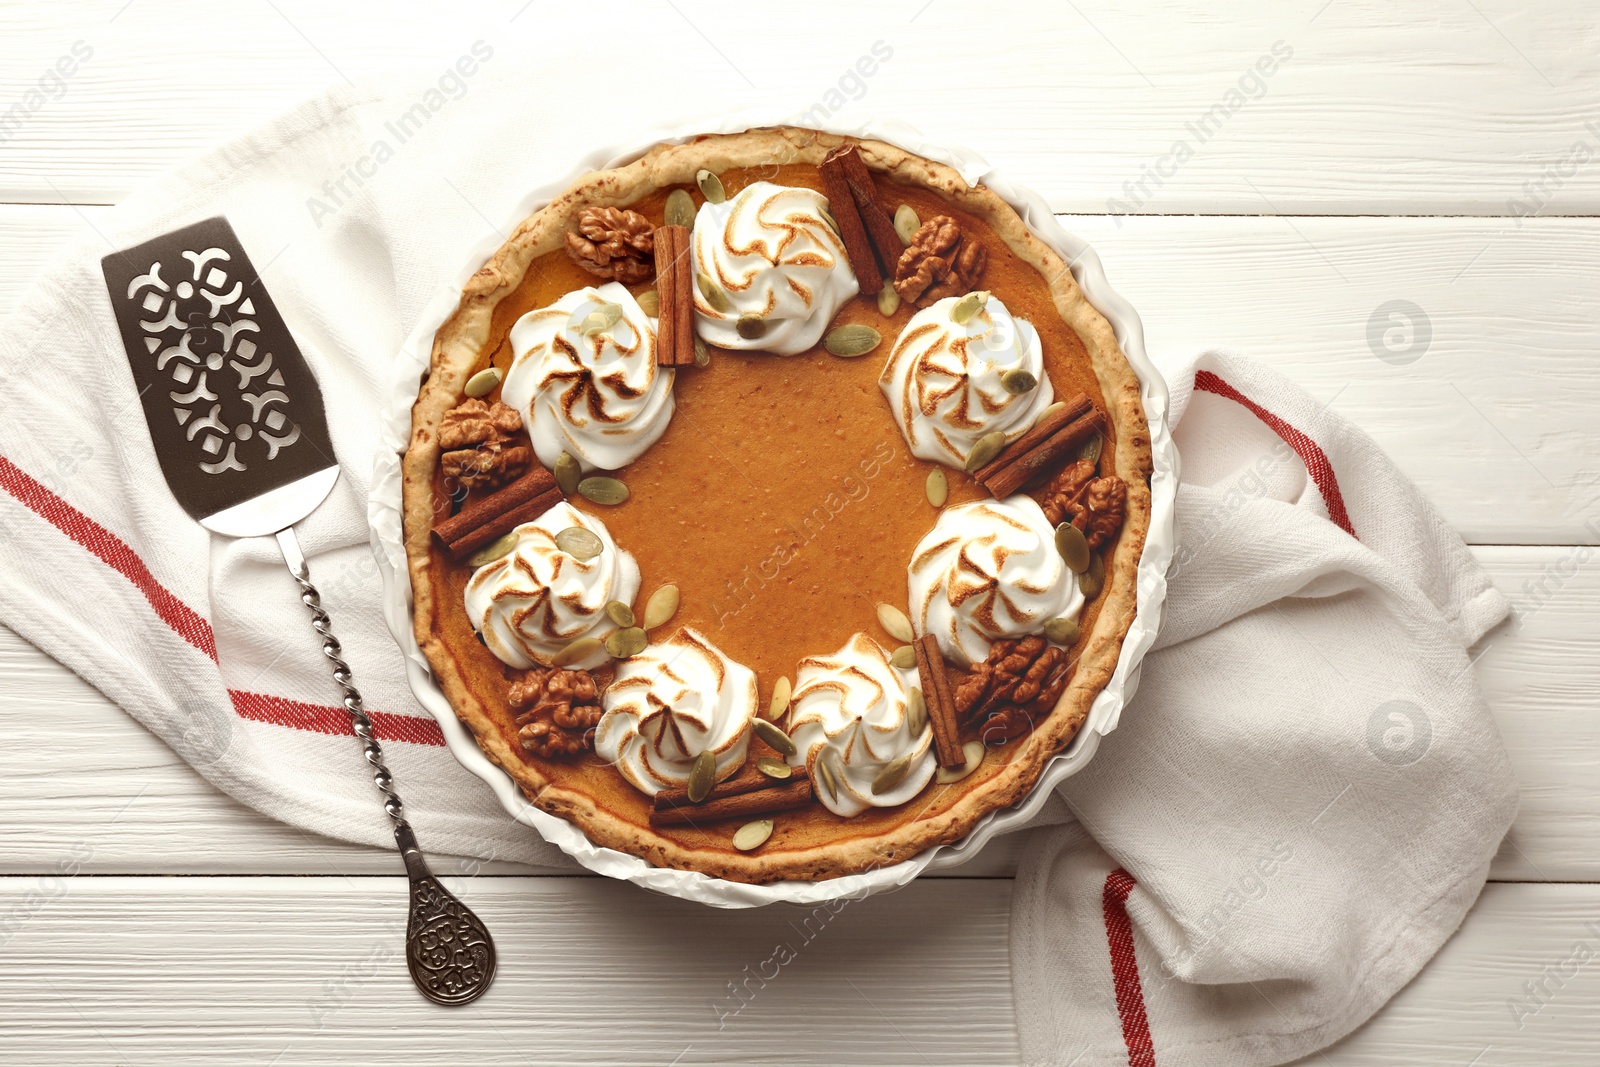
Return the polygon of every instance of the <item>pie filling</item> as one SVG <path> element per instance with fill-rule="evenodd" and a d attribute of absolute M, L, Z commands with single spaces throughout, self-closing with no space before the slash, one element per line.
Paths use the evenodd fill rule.
<path fill-rule="evenodd" d="M 1116 430 L 1081 338 L 1057 311 L 1047 279 L 995 237 L 987 224 L 929 187 L 875 180 L 849 141 L 822 161 L 730 169 L 577 215 L 563 249 L 539 255 L 494 310 L 490 335 L 458 401 L 439 422 L 430 561 L 437 601 L 431 621 L 516 757 L 569 800 L 549 806 L 566 814 L 591 805 L 690 850 L 759 855 L 876 833 L 948 810 L 966 790 L 998 773 L 1061 701 L 1103 600 L 1106 569 L 1128 509 L 1128 487 L 1114 469 Z"/>

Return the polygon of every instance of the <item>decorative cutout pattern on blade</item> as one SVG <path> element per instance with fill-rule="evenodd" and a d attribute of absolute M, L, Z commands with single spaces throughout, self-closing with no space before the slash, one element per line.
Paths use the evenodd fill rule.
<path fill-rule="evenodd" d="M 191 515 L 199 519 L 335 464 L 317 384 L 262 281 L 227 220 L 217 216 L 102 259 L 102 268 L 160 465 L 176 497 Z"/>

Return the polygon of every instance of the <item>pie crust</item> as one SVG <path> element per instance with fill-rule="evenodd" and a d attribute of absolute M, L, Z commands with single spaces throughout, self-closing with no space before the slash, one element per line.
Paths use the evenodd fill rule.
<path fill-rule="evenodd" d="M 774 817 L 787 830 L 750 854 L 732 848 L 732 824 L 711 831 L 647 825 L 648 800 L 613 771 L 580 774 L 524 755 L 504 703 L 503 668 L 471 635 L 448 561 L 430 541 L 430 527 L 436 516 L 437 429 L 446 412 L 459 403 L 465 383 L 493 354 L 498 309 L 542 257 L 564 254 L 565 237 L 582 209 L 599 206 L 629 207 L 665 188 L 692 186 L 700 169 L 720 173 L 819 163 L 831 149 L 851 139 L 810 130 L 780 126 L 656 147 L 625 167 L 586 175 L 520 225 L 465 287 L 459 305 L 434 336 L 430 368 L 413 410 L 411 439 L 404 460 L 404 534 L 414 600 L 414 633 L 444 694 L 490 759 L 506 771 L 537 807 L 577 824 L 594 844 L 642 857 L 652 864 L 748 883 L 832 878 L 899 862 L 933 846 L 959 841 L 985 814 L 1025 798 L 1048 760 L 1071 743 L 1095 698 L 1110 679 L 1135 612 L 1137 572 L 1149 523 L 1151 452 L 1138 381 L 1107 320 L 1088 303 L 1064 261 L 1029 231 L 1014 209 L 984 186 L 971 187 L 952 169 L 879 141 L 858 141 L 860 154 L 882 189 L 922 187 L 989 230 L 977 235 L 1040 274 L 1055 312 L 1081 342 L 1109 424 L 1104 472 L 1120 474 L 1129 488 L 1124 526 L 1106 563 L 1106 582 L 1077 645 L 1078 662 L 1070 683 L 1051 716 L 962 781 L 942 787 L 933 802 L 880 810 L 863 823 L 834 816 L 819 805 Z M 679 374 L 717 374 L 716 354 L 710 367 Z M 573 501 L 605 519 L 606 509 Z M 775 678 L 762 678 L 764 695 Z"/>

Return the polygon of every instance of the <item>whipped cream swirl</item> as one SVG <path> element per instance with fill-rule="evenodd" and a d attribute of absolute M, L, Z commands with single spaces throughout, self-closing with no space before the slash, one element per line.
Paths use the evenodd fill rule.
<path fill-rule="evenodd" d="M 695 303 L 698 334 L 707 342 L 726 349 L 766 351 L 782 355 L 798 354 L 816 345 L 840 306 L 860 291 L 841 240 L 823 217 L 828 200 L 815 190 L 756 182 L 721 204 L 703 203 L 695 220 L 692 243 L 696 282 Z M 758 338 L 741 336 L 736 325 L 743 316 L 759 316 L 765 329 Z M 703 275 L 726 296 L 727 310 L 714 308 L 698 283 Z"/>
<path fill-rule="evenodd" d="M 992 296 L 967 323 L 956 323 L 950 315 L 961 298 L 945 298 L 914 314 L 900 335 L 878 380 L 913 455 L 959 468 L 963 466 L 976 441 L 992 431 L 1003 431 L 1011 439 L 1031 428 L 1041 412 L 1054 401 L 1053 388 L 1044 369 L 1039 334 L 1029 322 L 1013 317 L 1000 300 Z M 1001 382 L 1002 374 L 1017 368 L 1034 376 L 1038 386 L 1018 396 L 1007 392 Z"/>
<path fill-rule="evenodd" d="M 620 663 L 616 675 L 602 697 L 604 713 L 595 733 L 595 752 L 615 766 L 637 789 L 652 796 L 663 789 L 685 787 L 697 756 L 708 750 L 715 753 L 717 782 L 735 773 L 746 760 L 751 722 L 757 711 L 757 687 L 754 671 L 731 660 L 695 629 L 681 628 L 672 638 Z"/>
<path fill-rule="evenodd" d="M 919 633 L 933 633 L 947 658 L 964 666 L 984 660 L 993 640 L 1039 632 L 1045 623 L 1058 617 L 1076 617 L 1085 602 L 1075 577 L 1055 549 L 1054 532 L 1039 506 L 1031 497 L 1016 495 L 1001 501 L 982 500 L 944 509 L 932 531 L 916 547 L 908 571 L 912 623 Z"/>
<path fill-rule="evenodd" d="M 882 648 L 866 634 L 857 633 L 834 655 L 805 658 L 799 665 L 791 715 L 791 735 L 799 751 L 789 762 L 810 769 L 815 797 L 833 813 L 850 818 L 870 807 L 892 807 L 908 802 L 925 788 L 937 770 L 931 728 L 925 717 L 918 732 L 913 733 L 908 718 L 907 693 L 916 683 L 916 671 L 895 669 Z M 910 767 L 898 785 L 876 794 L 872 785 L 884 769 L 902 757 L 909 759 Z M 840 788 L 835 796 L 818 779 L 816 765 L 824 762 Z"/>
<path fill-rule="evenodd" d="M 663 434 L 674 412 L 673 370 L 656 366 L 656 325 L 621 284 L 612 282 L 568 293 L 548 307 L 525 313 L 509 331 L 514 358 L 502 388 L 502 401 L 521 412 L 539 462 L 550 469 L 564 450 L 571 453 L 586 470 L 618 470 L 639 456 Z M 585 332 L 585 319 L 606 305 L 616 305 L 623 311 L 618 321 L 595 332 Z"/>
<path fill-rule="evenodd" d="M 511 552 L 477 569 L 467 583 L 464 596 L 466 614 L 492 653 L 509 666 L 526 669 L 547 662 L 570 642 L 583 637 L 603 638 L 616 628 L 603 609 L 612 600 L 632 605 L 640 586 L 640 571 L 632 555 L 618 548 L 601 520 L 576 510 L 563 500 L 532 522 L 515 528 L 519 539 Z M 583 527 L 598 536 L 603 547 L 597 557 L 579 560 L 556 546 L 555 536 L 569 527 Z M 607 659 L 603 649 L 570 666 L 585 668 L 597 666 Z"/>

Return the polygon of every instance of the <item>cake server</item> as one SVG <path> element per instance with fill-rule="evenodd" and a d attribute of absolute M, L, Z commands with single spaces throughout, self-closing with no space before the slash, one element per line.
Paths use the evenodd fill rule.
<path fill-rule="evenodd" d="M 272 299 L 226 218 L 216 216 L 103 258 L 102 268 L 157 457 L 168 485 L 182 507 L 206 529 L 231 538 L 274 535 L 318 635 L 388 816 L 409 877 L 410 905 L 406 937 L 408 970 L 421 994 L 440 1004 L 465 1004 L 479 997 L 491 983 L 497 960 L 492 938 L 478 917 L 443 886 L 430 871 L 407 818 L 369 719 L 292 527 L 316 509 L 330 493 L 340 474 L 329 438 L 320 389 Z"/>

